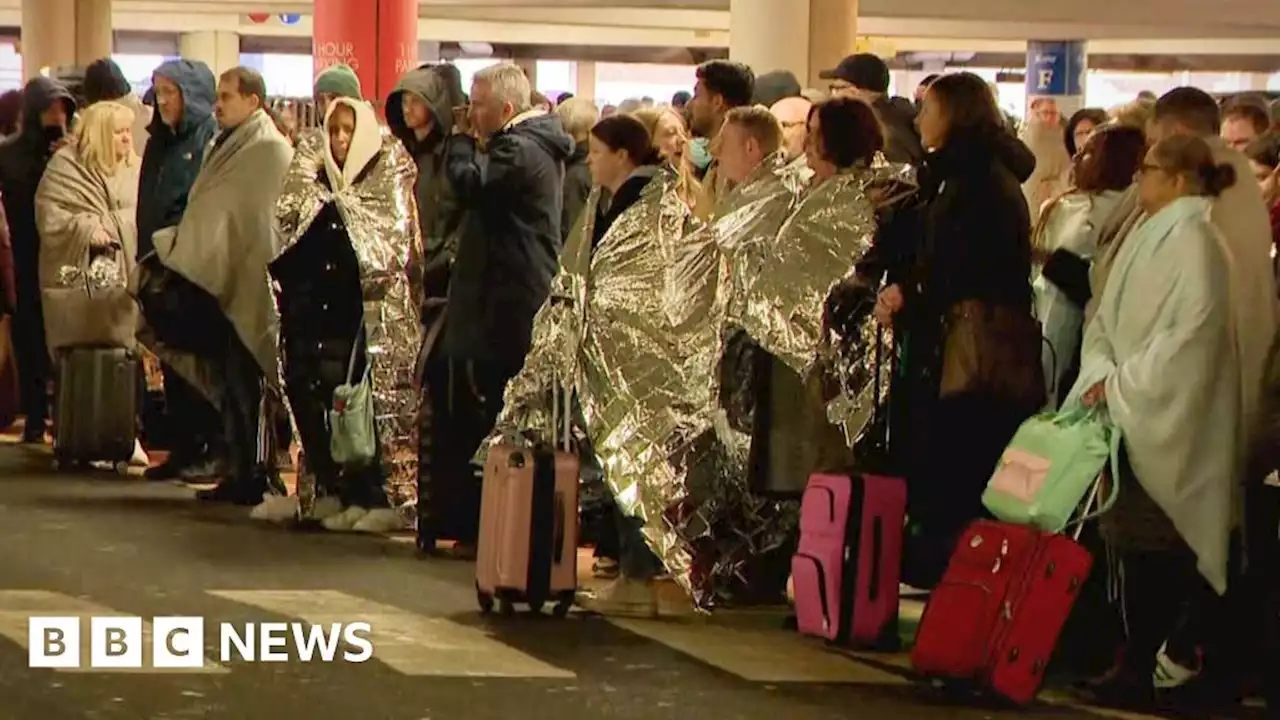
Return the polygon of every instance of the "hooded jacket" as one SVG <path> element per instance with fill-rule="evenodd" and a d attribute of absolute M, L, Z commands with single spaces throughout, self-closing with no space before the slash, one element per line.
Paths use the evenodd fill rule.
<path fill-rule="evenodd" d="M 24 91 L 23 126 L 18 134 L 0 142 L 0 191 L 10 230 L 19 305 L 25 304 L 38 310 L 40 294 L 38 271 L 40 242 L 35 215 L 35 194 L 47 164 L 54 152 L 39 117 L 57 101 L 65 104 L 68 122 L 75 113 L 76 105 L 69 91 L 56 81 L 43 77 L 37 77 L 26 84 Z"/>
<path fill-rule="evenodd" d="M 389 127 L 401 141 L 414 159 L 418 172 L 415 188 L 419 224 L 423 241 L 426 261 L 424 284 L 426 296 L 440 298 L 446 295 L 449 271 L 456 252 L 456 236 L 461 220 L 461 210 L 444 172 L 445 148 L 449 136 L 453 129 L 453 109 L 464 104 L 460 81 L 451 66 L 426 66 L 407 73 L 388 97 L 385 107 L 385 113 Z M 420 141 L 405 121 L 402 104 L 406 92 L 415 95 L 426 103 L 431 111 L 432 132 Z"/>
<path fill-rule="evenodd" d="M 175 82 L 183 96 L 184 106 L 182 117 L 175 128 L 168 127 L 157 109 L 149 127 L 150 137 L 142 161 L 138 201 L 139 259 L 154 250 L 153 234 L 164 228 L 177 225 L 185 211 L 190 190 L 202 166 L 205 150 L 217 131 L 217 124 L 213 114 L 216 84 L 212 71 L 202 61 L 176 60 L 162 64 L 153 74 Z"/>
<path fill-rule="evenodd" d="M 449 297 L 449 308 L 444 335 L 444 349 L 452 358 L 496 363 L 515 374 L 530 346 L 533 317 L 548 296 L 563 245 L 561 226 L 565 164 L 575 146 L 557 118 L 536 109 L 520 114 L 488 140 L 486 157 L 478 157 L 474 139 L 457 134 L 448 141 L 447 174 L 467 212 L 461 234 Z"/>

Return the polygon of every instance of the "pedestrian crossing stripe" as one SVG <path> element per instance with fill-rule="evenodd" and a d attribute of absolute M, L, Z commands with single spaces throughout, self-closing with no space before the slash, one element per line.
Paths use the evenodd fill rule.
<path fill-rule="evenodd" d="M 333 590 L 212 590 L 210 595 L 316 625 L 336 623 L 367 622 L 372 627 L 367 636 L 374 648 L 374 659 L 402 674 L 409 676 L 493 677 L 564 679 L 576 678 L 575 673 L 537 659 L 493 638 L 481 627 L 467 625 L 444 618 L 426 616 Z"/>
<path fill-rule="evenodd" d="M 478 612 L 475 624 L 415 613 L 334 590 L 213 590 L 208 595 L 320 627 L 334 623 L 369 622 L 375 659 L 399 674 L 420 677 L 475 677 L 541 679 L 573 679 L 574 672 L 541 661 L 491 636 L 480 623 Z M 610 619 L 611 624 L 743 680 L 764 684 L 809 684 L 908 685 L 905 655 L 874 655 L 877 668 L 848 655 L 827 650 L 822 645 L 780 628 L 746 624 L 730 620 L 726 622 Z M 25 650 L 29 649 L 28 620 L 33 616 L 73 616 L 85 619 L 94 616 L 131 616 L 135 615 L 66 594 L 43 590 L 0 590 L 0 636 Z M 87 646 L 82 648 L 82 668 L 55 669 L 67 673 L 191 674 L 226 675 L 232 669 L 205 656 L 203 668 L 151 668 L 152 624 L 143 618 L 143 668 L 87 668 Z M 1048 693 L 1043 699 L 1051 704 L 1099 713 L 1098 709 Z M 1122 720 L 1148 720 L 1146 715 L 1100 713 Z M 902 666 L 903 674 L 890 672 L 887 666 Z"/>
<path fill-rule="evenodd" d="M 0 635 L 29 651 L 30 647 L 28 624 L 31 616 L 61 616 L 82 618 L 82 627 L 87 627 L 89 618 L 95 616 L 128 616 L 129 614 L 79 598 L 59 593 L 41 590 L 0 590 Z M 151 668 L 153 627 L 145 618 L 142 623 L 143 631 L 143 668 L 89 668 L 88 643 L 81 644 L 81 668 L 60 668 L 55 671 L 72 673 L 101 672 L 141 674 L 226 674 L 231 670 L 206 657 L 201 668 Z"/>

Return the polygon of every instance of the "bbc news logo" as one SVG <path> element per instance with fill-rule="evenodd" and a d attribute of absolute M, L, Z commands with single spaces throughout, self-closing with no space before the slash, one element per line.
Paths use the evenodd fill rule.
<path fill-rule="evenodd" d="M 217 623 L 219 662 L 334 662 L 363 663 L 372 658 L 371 625 L 364 622 L 320 624 L 274 622 L 233 624 Z M 31 617 L 28 624 L 29 668 L 72 669 L 80 668 L 123 669 L 143 668 L 145 637 L 143 619 L 139 617 L 100 616 L 88 618 L 88 665 L 84 664 L 84 623 L 82 617 Z M 156 617 L 151 620 L 151 667 L 166 669 L 203 668 L 205 661 L 205 620 L 200 617 Z"/>

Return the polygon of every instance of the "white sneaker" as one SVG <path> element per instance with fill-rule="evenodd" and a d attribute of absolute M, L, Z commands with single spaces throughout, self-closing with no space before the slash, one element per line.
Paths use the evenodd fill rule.
<path fill-rule="evenodd" d="M 130 463 L 130 467 L 140 467 L 145 468 L 150 466 L 149 457 L 142 445 L 139 439 L 135 439 L 135 448 Z"/>
<path fill-rule="evenodd" d="M 339 499 L 334 496 L 324 496 L 317 499 L 314 504 L 310 515 L 310 519 L 318 522 L 322 522 L 327 519 L 343 512 L 343 508 Z"/>
<path fill-rule="evenodd" d="M 352 506 L 335 515 L 326 518 L 321 524 L 327 530 L 337 532 L 349 532 L 353 530 L 355 526 L 369 511 L 364 508 Z"/>
<path fill-rule="evenodd" d="M 296 519 L 299 512 L 299 504 L 297 496 L 284 496 L 268 494 L 264 496 L 264 501 L 253 509 L 250 514 L 250 519 L 277 523 L 286 523 Z"/>
<path fill-rule="evenodd" d="M 406 524 L 400 513 L 394 509 L 380 508 L 368 512 L 352 528 L 354 532 L 376 534 L 383 534 L 395 532 L 406 529 Z"/>

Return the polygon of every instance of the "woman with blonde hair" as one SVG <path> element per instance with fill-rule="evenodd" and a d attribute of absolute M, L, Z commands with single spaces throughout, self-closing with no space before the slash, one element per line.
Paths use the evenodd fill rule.
<path fill-rule="evenodd" d="M 122 104 L 107 100 L 84 109 L 70 142 L 51 157 L 35 195 L 35 208 L 40 240 L 39 273 L 47 341 L 51 355 L 81 345 L 135 348 L 138 317 L 136 305 L 124 288 L 137 252 L 136 206 L 141 162 L 133 146 L 134 111 Z M 147 463 L 139 443 L 135 445 L 134 464 Z"/>
<path fill-rule="evenodd" d="M 36 194 L 36 209 L 42 243 L 40 271 L 42 286 L 46 287 L 55 282 L 66 267 L 78 268 L 87 264 L 90 254 L 115 247 L 123 250 L 121 262 L 126 263 L 137 254 L 136 208 L 140 160 L 134 149 L 132 134 L 133 111 L 117 102 L 102 102 L 91 106 L 83 112 L 70 143 L 56 153 L 50 161 Z"/>
<path fill-rule="evenodd" d="M 669 107 L 643 107 L 629 114 L 644 125 L 649 134 L 653 144 L 667 164 L 678 172 L 677 192 L 680 198 L 690 205 L 696 200 L 699 192 L 699 184 L 696 179 L 688 152 L 690 137 L 683 118 L 677 111 Z"/>

